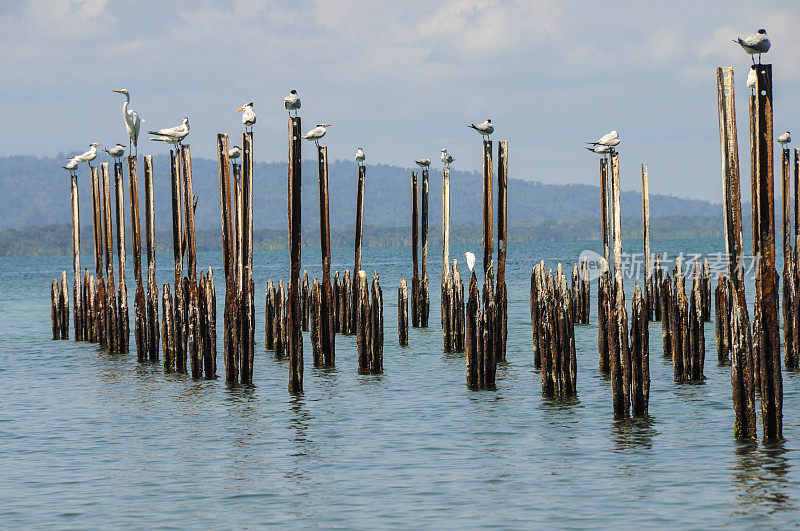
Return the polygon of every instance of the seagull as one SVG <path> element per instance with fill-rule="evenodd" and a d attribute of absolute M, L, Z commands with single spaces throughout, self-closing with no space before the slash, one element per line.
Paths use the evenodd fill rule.
<path fill-rule="evenodd" d="M 356 162 L 361 166 L 364 163 L 365 159 L 365 155 L 363 150 L 360 146 L 357 150 L 355 157 Z"/>
<path fill-rule="evenodd" d="M 253 102 L 250 102 L 241 107 L 235 110 L 238 112 L 243 112 L 242 117 L 242 122 L 245 127 L 245 129 L 249 128 L 252 133 L 252 128 L 256 121 L 256 114 L 253 110 Z"/>
<path fill-rule="evenodd" d="M 612 147 L 616 146 L 620 143 L 619 136 L 616 130 L 612 130 L 612 131 L 602 136 L 598 141 L 594 142 L 588 142 L 586 143 L 595 146 L 600 145 Z"/>
<path fill-rule="evenodd" d="M 303 135 L 302 134 L 302 138 L 310 141 L 313 140 L 318 147 L 319 145 L 319 141 L 326 133 L 326 128 L 331 126 L 333 124 L 317 124 L 315 128 L 312 129 Z"/>
<path fill-rule="evenodd" d="M 494 127 L 491 122 L 491 119 L 486 119 L 483 123 L 479 124 L 471 124 L 467 127 L 473 128 L 483 136 L 487 136 L 491 135 L 494 131 Z"/>
<path fill-rule="evenodd" d="M 295 111 L 295 116 L 297 116 L 297 111 L 301 106 L 301 101 L 298 95 L 296 90 L 291 90 L 289 95 L 284 98 L 284 106 L 291 117 L 291 111 Z"/>
<path fill-rule="evenodd" d="M 754 89 L 756 87 L 757 79 L 756 67 L 753 65 L 750 70 L 748 74 L 746 83 L 748 88 Z"/>
<path fill-rule="evenodd" d="M 236 164 L 237 159 L 239 159 L 241 155 L 241 148 L 238 146 L 233 146 L 228 152 L 229 159 L 235 164 Z"/>
<path fill-rule="evenodd" d="M 421 159 L 413 161 L 419 166 L 423 168 L 427 168 L 430 166 L 431 162 L 432 161 L 428 158 L 423 158 Z"/>
<path fill-rule="evenodd" d="M 181 125 L 174 127 L 161 129 L 153 131 L 148 131 L 149 134 L 156 135 L 150 140 L 157 141 L 161 141 L 175 145 L 180 145 L 183 140 L 188 136 L 190 129 L 188 117 L 184 117 Z"/>
<path fill-rule="evenodd" d="M 103 143 L 101 142 L 90 143 L 90 149 L 82 154 L 71 157 L 68 159 L 77 162 L 87 162 L 91 168 L 91 163 L 97 156 L 97 147 Z"/>
<path fill-rule="evenodd" d="M 473 271 L 475 263 L 475 254 L 471 252 L 467 251 L 465 254 L 466 259 L 469 270 L 471 272 Z"/>
<path fill-rule="evenodd" d="M 586 146 L 586 149 L 595 153 L 599 154 L 604 155 L 611 152 L 614 148 L 610 146 L 601 145 L 597 145 L 592 147 Z"/>
<path fill-rule="evenodd" d="M 113 158 L 118 159 L 124 155 L 125 147 L 123 144 L 117 143 L 116 145 L 110 148 L 107 148 L 103 150 Z"/>
<path fill-rule="evenodd" d="M 441 152 L 441 161 L 448 167 L 455 160 L 452 155 L 449 154 L 446 149 L 442 149 Z"/>
<path fill-rule="evenodd" d="M 784 148 L 785 148 L 787 143 L 788 145 L 791 141 L 790 131 L 786 131 L 786 132 L 782 134 L 777 138 L 777 142 Z"/>
<path fill-rule="evenodd" d="M 756 34 L 747 37 L 743 39 L 740 37 L 732 42 L 738 43 L 751 57 L 754 65 L 755 63 L 755 54 L 759 54 L 759 65 L 761 62 L 761 54 L 769 51 L 771 44 L 767 36 L 765 29 L 759 29 Z"/>
<path fill-rule="evenodd" d="M 69 159 L 69 162 L 64 166 L 63 167 L 64 169 L 69 171 L 70 175 L 73 176 L 75 175 L 75 172 L 78 167 L 78 163 L 77 161 L 73 159 Z"/>
<path fill-rule="evenodd" d="M 136 148 L 136 155 L 138 155 L 138 151 L 137 144 L 140 127 L 142 120 L 136 112 L 135 110 L 129 108 L 130 99 L 130 95 L 127 89 L 115 89 L 114 92 L 125 95 L 126 100 L 123 104 L 123 116 L 127 132 L 133 147 Z M 129 151 L 131 151 L 130 144 L 129 145 Z"/>

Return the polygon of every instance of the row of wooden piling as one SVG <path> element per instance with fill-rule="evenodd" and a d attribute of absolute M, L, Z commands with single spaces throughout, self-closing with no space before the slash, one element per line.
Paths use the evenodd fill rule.
<path fill-rule="evenodd" d="M 496 386 L 496 370 L 497 364 L 501 359 L 501 350 L 503 346 L 503 308 L 497 301 L 494 286 L 493 272 L 490 268 L 486 273 L 483 286 L 480 295 L 478 289 L 478 282 L 474 272 L 470 275 L 468 297 L 465 312 L 465 348 L 467 388 L 471 390 L 494 390 Z"/>
<path fill-rule="evenodd" d="M 428 228 L 429 170 L 424 168 L 421 172 L 421 183 L 418 183 L 418 174 L 412 170 L 412 260 L 413 266 L 411 300 L 411 326 L 415 328 L 419 327 L 428 328 L 430 304 L 428 284 L 427 264 L 428 260 Z M 418 264 L 418 251 L 420 235 L 419 226 L 421 226 L 421 238 L 422 256 L 421 277 Z M 421 186 L 421 206 L 418 200 L 418 190 Z"/>

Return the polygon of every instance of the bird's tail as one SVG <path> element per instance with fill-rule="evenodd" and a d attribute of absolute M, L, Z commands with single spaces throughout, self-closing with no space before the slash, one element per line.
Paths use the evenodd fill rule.
<path fill-rule="evenodd" d="M 157 136 L 159 137 L 154 137 L 150 139 L 153 141 L 157 141 L 168 142 L 168 140 L 167 138 L 162 136 Z"/>
<path fill-rule="evenodd" d="M 599 145 L 599 142 L 586 142 L 586 144 L 592 145 L 594 146 Z"/>
<path fill-rule="evenodd" d="M 466 127 L 472 128 L 477 130 L 477 126 L 476 128 L 475 124 L 471 124 L 468 126 Z"/>
<path fill-rule="evenodd" d="M 162 134 L 158 131 L 148 131 L 148 134 L 155 135 L 160 135 Z"/>
<path fill-rule="evenodd" d="M 737 43 L 742 46 L 745 46 L 745 43 L 742 38 L 737 38 L 737 40 L 733 40 L 732 42 Z"/>

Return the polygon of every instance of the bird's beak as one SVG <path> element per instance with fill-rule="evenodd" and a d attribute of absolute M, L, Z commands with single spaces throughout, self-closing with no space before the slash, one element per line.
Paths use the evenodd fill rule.
<path fill-rule="evenodd" d="M 240 107 L 236 109 L 236 112 L 242 112 L 244 109 L 244 107 Z"/>
<path fill-rule="evenodd" d="M 100 145 L 102 145 L 102 142 L 97 142 L 98 147 Z"/>
<path fill-rule="evenodd" d="M 330 124 L 325 124 L 325 127 L 329 127 L 333 125 L 329 123 Z"/>
<path fill-rule="evenodd" d="M 123 93 L 125 91 L 122 89 L 114 89 L 113 92 L 119 93 Z"/>

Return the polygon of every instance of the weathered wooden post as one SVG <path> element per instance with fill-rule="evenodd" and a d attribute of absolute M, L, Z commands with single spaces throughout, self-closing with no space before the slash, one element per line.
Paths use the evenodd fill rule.
<path fill-rule="evenodd" d="M 96 167 L 91 167 L 92 198 L 95 251 L 95 260 L 96 290 L 93 302 L 94 341 L 98 343 L 103 347 L 107 347 L 107 337 L 105 333 L 106 301 L 105 283 L 103 274 L 104 242 L 102 214 L 102 195 L 98 172 Z"/>
<path fill-rule="evenodd" d="M 119 353 L 129 353 L 129 316 L 127 304 L 127 286 L 125 274 L 126 262 L 124 200 L 124 188 L 123 167 L 121 161 L 115 161 L 114 166 L 115 190 L 115 197 L 117 248 L 119 275 L 119 283 L 117 291 L 118 311 L 118 328 L 117 332 Z"/>
<path fill-rule="evenodd" d="M 400 346 L 408 346 L 408 300 L 407 283 L 404 277 L 402 278 L 398 290 L 398 326 L 399 342 Z"/>
<path fill-rule="evenodd" d="M 430 305 L 427 270 L 428 254 L 428 236 L 429 214 L 429 170 L 426 168 L 421 171 L 422 176 L 421 197 L 421 244 L 422 248 L 421 267 L 421 277 L 419 285 L 420 295 L 420 301 L 418 307 L 420 326 L 424 328 L 428 328 Z"/>
<path fill-rule="evenodd" d="M 493 178 L 492 173 L 493 169 L 492 158 L 492 140 L 483 140 L 483 155 L 482 159 L 483 171 L 483 261 L 484 273 L 486 273 L 493 259 L 493 232 L 492 228 L 493 220 Z"/>
<path fill-rule="evenodd" d="M 301 132 L 301 122 L 299 117 L 289 118 L 289 146 L 288 205 L 289 235 L 290 268 L 289 291 L 287 309 L 287 343 L 290 360 L 289 392 L 296 395 L 303 393 L 303 361 L 302 338 L 302 322 L 300 312 L 300 288 L 299 284 L 301 265 Z"/>
<path fill-rule="evenodd" d="M 465 349 L 467 384 L 467 388 L 471 390 L 477 390 L 480 388 L 481 376 L 481 365 L 479 357 L 479 344 L 480 340 L 478 323 L 480 319 L 479 298 L 476 275 L 473 270 L 470 276 L 468 292 L 469 292 L 466 308 L 465 329 Z"/>
<path fill-rule="evenodd" d="M 266 293 L 265 316 L 265 348 L 268 350 L 274 350 L 275 304 L 276 292 L 273 281 L 269 279 L 267 284 Z"/>
<path fill-rule="evenodd" d="M 370 321 L 370 370 L 371 374 L 383 374 L 383 305 L 382 290 L 380 286 L 378 273 L 374 272 L 371 288 Z"/>
<path fill-rule="evenodd" d="M 370 326 L 370 305 L 369 292 L 365 270 L 359 270 L 354 281 L 353 292 L 355 295 L 354 318 L 356 325 L 356 337 L 358 357 L 358 374 L 370 374 L 370 369 L 371 347 L 369 324 Z"/>
<path fill-rule="evenodd" d="M 164 283 L 163 288 L 162 309 L 163 313 L 162 328 L 163 367 L 165 372 L 172 372 L 176 370 L 176 361 L 175 328 L 173 318 L 174 314 L 173 299 L 170 290 L 170 283 Z"/>
<path fill-rule="evenodd" d="M 632 314 L 630 339 L 631 345 L 630 350 L 631 354 L 632 376 L 631 403 L 633 416 L 646 416 L 648 412 L 650 383 L 649 358 L 649 343 L 648 322 L 649 318 L 647 304 L 643 297 L 642 291 L 637 284 L 635 291 L 632 306 Z"/>
<path fill-rule="evenodd" d="M 608 181 L 608 160 L 604 155 L 600 160 L 600 180 L 601 219 L 604 256 L 605 262 L 609 264 L 610 256 L 610 246 L 609 235 L 610 231 Z"/>
<path fill-rule="evenodd" d="M 363 204 L 364 198 L 365 176 L 365 166 L 358 166 L 358 177 L 356 207 L 355 238 L 355 254 L 354 275 L 357 275 L 361 268 L 363 233 L 363 217 L 364 209 Z M 356 333 L 355 312 L 350 322 L 350 333 Z M 355 307 L 356 303 L 355 298 L 355 294 L 351 294 L 351 306 Z"/>
<path fill-rule="evenodd" d="M 496 361 L 506 361 L 507 320 L 507 295 L 505 277 L 505 271 L 507 248 L 507 207 L 508 163 L 507 157 L 508 141 L 498 141 L 498 217 L 497 221 L 498 261 L 495 298 L 498 311 L 496 346 Z M 489 157 L 491 157 L 491 144 L 489 144 Z M 491 202 L 488 207 L 491 209 Z"/>
<path fill-rule="evenodd" d="M 159 301 L 158 286 L 155 276 L 156 260 L 155 237 L 153 167 L 152 156 L 148 155 L 144 157 L 145 210 L 147 258 L 147 302 L 146 307 L 148 355 L 150 361 L 157 361 L 159 354 Z M 174 311 L 170 298 L 169 308 Z M 174 348 L 173 344 L 169 345 Z"/>
<path fill-rule="evenodd" d="M 449 167 L 444 167 L 443 172 L 442 197 L 442 256 L 443 260 L 442 267 L 441 296 L 441 321 L 445 337 L 447 334 L 446 317 L 446 300 L 448 296 L 447 288 L 449 276 L 449 233 L 450 211 L 450 174 Z"/>
<path fill-rule="evenodd" d="M 731 321 L 729 313 L 728 295 L 729 291 L 727 277 L 723 274 L 718 275 L 718 284 L 715 293 L 715 337 L 717 349 L 719 365 L 727 365 L 730 361 L 729 357 L 731 346 Z"/>
<path fill-rule="evenodd" d="M 103 218 L 106 278 L 105 333 L 108 348 L 110 352 L 118 352 L 117 337 L 118 326 L 117 317 L 116 286 L 114 278 L 112 210 L 110 192 L 110 176 L 108 163 L 101 163 L 101 172 L 102 180 L 101 184 L 102 196 Z"/>
<path fill-rule="evenodd" d="M 145 362 L 148 358 L 147 309 L 142 279 L 141 260 L 141 228 L 138 189 L 137 158 L 133 156 L 128 156 L 128 170 L 130 201 L 132 247 L 136 288 L 134 303 L 134 333 L 137 352 L 137 358 L 139 362 Z"/>
<path fill-rule="evenodd" d="M 59 291 L 59 314 L 60 318 L 59 322 L 60 340 L 69 340 L 69 294 L 67 276 L 66 271 L 62 271 L 60 288 Z"/>
<path fill-rule="evenodd" d="M 643 163 L 641 167 L 642 185 L 642 204 L 643 242 L 645 263 L 644 286 L 644 303 L 648 321 L 652 319 L 653 311 L 653 287 L 652 268 L 650 248 L 650 230 L 649 207 L 649 195 L 648 172 L 647 164 Z"/>
<path fill-rule="evenodd" d="M 309 283 L 308 272 L 304 268 L 301 288 L 302 322 L 302 328 L 304 332 L 309 331 L 309 323 L 312 289 Z"/>
<path fill-rule="evenodd" d="M 754 348 L 746 308 L 740 305 L 738 298 L 734 297 L 732 301 L 731 322 L 731 372 L 733 403 L 735 412 L 734 435 L 737 439 L 753 439 L 757 438 L 756 427 L 756 416 L 754 370 L 752 352 Z"/>
<path fill-rule="evenodd" d="M 254 289 L 252 276 L 253 258 L 252 252 L 253 214 L 252 198 L 253 190 L 253 134 L 250 130 L 242 134 L 242 160 L 241 195 L 239 205 L 241 212 L 241 228 L 240 239 L 242 271 L 240 309 L 240 374 L 242 383 L 251 384 L 253 379 L 255 318 L 254 311 Z M 299 269 L 298 274 L 294 281 L 299 293 L 300 285 Z M 302 330 L 302 318 L 299 313 L 297 325 Z M 194 227 L 192 223 L 192 240 L 194 240 Z M 298 295 L 298 306 L 300 300 Z"/>
<path fill-rule="evenodd" d="M 328 367 L 335 367 L 335 343 L 334 302 L 333 289 L 331 283 L 331 254 L 330 231 L 329 196 L 328 161 L 326 146 L 320 146 L 318 150 L 320 226 L 322 271 L 322 284 L 320 290 L 320 309 L 319 324 L 320 344 L 323 366 Z"/>
<path fill-rule="evenodd" d="M 70 178 L 71 186 L 72 240 L 73 266 L 74 281 L 73 284 L 73 316 L 75 340 L 79 341 L 83 339 L 83 332 L 85 325 L 83 318 L 80 255 L 80 222 L 78 188 L 78 180 L 77 175 L 72 174 Z"/>
<path fill-rule="evenodd" d="M 782 437 L 782 404 L 783 400 L 778 313 L 778 276 L 775 270 L 774 185 L 773 160 L 773 136 L 772 65 L 760 64 L 755 67 L 757 73 L 755 106 L 756 116 L 758 165 L 757 172 L 759 200 L 759 240 L 761 253 L 759 263 L 759 283 L 756 296 L 759 301 L 762 335 L 759 339 L 759 361 L 762 411 L 764 428 L 764 438 L 769 439 L 778 439 Z"/>
<path fill-rule="evenodd" d="M 220 203 L 222 234 L 224 274 L 226 287 L 225 293 L 223 333 L 223 354 L 225 365 L 226 383 L 236 383 L 238 379 L 238 364 L 236 344 L 236 325 L 237 303 L 235 282 L 234 239 L 232 232 L 231 188 L 228 135 L 220 133 L 217 137 L 219 181 L 220 185 Z"/>
<path fill-rule="evenodd" d="M 180 146 L 180 157 L 183 164 L 183 170 L 184 208 L 186 243 L 187 267 L 187 276 L 191 282 L 196 283 L 197 279 L 196 272 L 196 244 L 193 200 L 194 202 L 193 185 L 192 166 L 190 146 L 185 144 Z"/>
<path fill-rule="evenodd" d="M 411 323 L 413 328 L 419 327 L 419 310 L 418 306 L 419 298 L 419 287 L 420 281 L 418 267 L 418 222 L 419 218 L 418 209 L 418 184 L 416 172 L 412 171 L 412 206 L 411 210 L 412 214 L 412 262 L 413 266 L 412 273 L 411 315 Z"/>
<path fill-rule="evenodd" d="M 790 369 L 795 368 L 794 360 L 796 347 L 792 324 L 793 320 L 792 307 L 795 293 L 793 289 L 794 283 L 793 275 L 794 263 L 791 241 L 792 220 L 791 215 L 791 179 L 790 150 L 785 148 L 782 150 L 782 218 L 783 262 L 783 282 L 782 299 L 784 346 L 785 351 L 784 358 L 785 368 Z"/>

